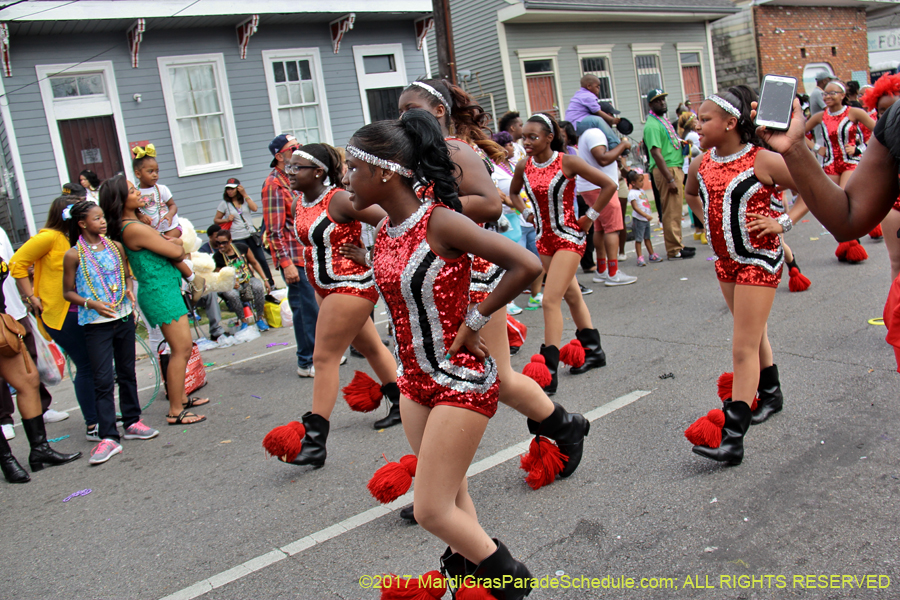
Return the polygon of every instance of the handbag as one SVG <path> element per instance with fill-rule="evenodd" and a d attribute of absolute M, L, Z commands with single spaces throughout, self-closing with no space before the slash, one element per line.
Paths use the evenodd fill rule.
<path fill-rule="evenodd" d="M 24 337 L 27 333 L 23 325 L 11 316 L 5 313 L 0 313 L 0 355 L 9 358 L 14 357 L 18 354 L 22 353 L 25 348 Z"/>
<path fill-rule="evenodd" d="M 241 218 L 244 222 L 247 227 L 251 232 L 249 238 L 253 239 L 254 243 L 259 247 L 263 247 L 262 235 L 256 227 L 251 222 L 247 220 L 243 213 L 244 212 L 239 213 Z"/>
<path fill-rule="evenodd" d="M 189 394 L 206 385 L 207 381 L 206 371 L 203 362 L 197 343 L 192 343 L 192 350 L 186 367 L 184 388 L 185 394 Z M 161 342 L 158 348 L 159 363 L 162 376 L 163 385 L 166 386 L 166 376 L 170 358 L 170 354 L 162 352 L 162 347 L 165 342 Z M 166 388 L 166 393 L 168 397 L 168 391 Z"/>

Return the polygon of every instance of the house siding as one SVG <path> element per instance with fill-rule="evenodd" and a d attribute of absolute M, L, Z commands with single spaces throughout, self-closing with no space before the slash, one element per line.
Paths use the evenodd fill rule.
<path fill-rule="evenodd" d="M 201 229 L 211 224 L 217 203 L 221 200 L 224 181 L 231 176 L 239 178 L 253 198 L 258 198 L 271 161 L 268 144 L 277 133 L 271 114 L 262 59 L 262 50 L 319 47 L 334 144 L 343 146 L 355 130 L 364 125 L 352 49 L 353 45 L 403 43 L 407 76 L 412 79 L 425 75 L 424 54 L 417 50 L 412 19 L 401 21 L 359 21 L 344 38 L 338 55 L 333 54 L 327 24 L 319 23 L 307 26 L 263 27 L 250 39 L 246 59 L 241 61 L 233 27 L 163 30 L 148 28 L 140 48 L 140 67 L 133 70 L 124 32 L 67 36 L 65 46 L 49 42 L 45 36 L 15 36 L 11 43 L 13 76 L 5 81 L 36 222 L 41 223 L 50 203 L 59 193 L 60 187 L 49 146 L 49 133 L 34 65 L 102 61 L 112 61 L 128 141 L 150 140 L 156 146 L 161 170 L 160 182 L 171 188 L 180 213 Z M 242 164 L 241 168 L 178 178 L 156 57 L 223 53 Z M 142 103 L 133 101 L 134 93 L 141 93 Z"/>
<path fill-rule="evenodd" d="M 598 23 L 569 23 L 533 25 L 529 24 L 510 24 L 506 26 L 513 84 L 520 112 L 525 112 L 525 89 L 517 50 L 548 47 L 560 47 L 557 59 L 560 89 L 565 109 L 572 96 L 580 87 L 581 70 L 575 46 L 582 45 L 612 44 L 612 76 L 617 109 L 634 124 L 635 130 L 631 137 L 640 139 L 643 125 L 631 43 L 663 43 L 660 53 L 663 88 L 670 94 L 669 111 L 674 118 L 674 109 L 682 98 L 680 66 L 675 43 L 704 44 L 701 52 L 703 63 L 703 84 L 706 92 L 711 93 L 710 63 L 706 45 L 705 25 L 701 23 L 679 23 L 674 26 L 664 23 L 637 23 L 617 22 L 608 24 Z"/>
<path fill-rule="evenodd" d="M 746 9 L 711 24 L 711 34 L 716 67 L 716 73 L 719 85 L 722 89 L 741 84 L 757 88 L 760 81 L 752 10 Z"/>

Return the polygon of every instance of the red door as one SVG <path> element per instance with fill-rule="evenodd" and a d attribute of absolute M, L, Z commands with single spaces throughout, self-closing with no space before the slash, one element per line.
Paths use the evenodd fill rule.
<path fill-rule="evenodd" d="M 101 181 L 124 171 L 114 121 L 111 115 L 58 121 L 61 136 L 66 159 L 67 171 L 71 182 L 79 183 L 79 173 L 83 170 L 88 169 L 96 173 Z"/>
<path fill-rule="evenodd" d="M 554 77 L 551 75 L 543 75 L 539 76 L 528 76 L 527 79 L 530 108 L 532 113 L 545 112 L 554 116 L 554 118 L 559 118 L 556 102 Z"/>
<path fill-rule="evenodd" d="M 686 99 L 691 101 L 696 108 L 699 108 L 699 105 L 704 99 L 701 76 L 700 66 L 682 66 L 682 73 Z"/>

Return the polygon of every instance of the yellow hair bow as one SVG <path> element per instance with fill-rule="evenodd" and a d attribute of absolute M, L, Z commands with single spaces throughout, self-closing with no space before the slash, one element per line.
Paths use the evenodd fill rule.
<path fill-rule="evenodd" d="M 145 147 L 135 146 L 132 150 L 135 159 L 139 159 L 147 156 L 152 157 L 156 157 L 156 152 L 155 147 L 152 143 L 148 143 Z"/>

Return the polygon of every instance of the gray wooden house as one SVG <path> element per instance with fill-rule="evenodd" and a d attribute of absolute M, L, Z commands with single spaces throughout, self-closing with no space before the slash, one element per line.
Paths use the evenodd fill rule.
<path fill-rule="evenodd" d="M 525 116 L 547 110 L 562 118 L 571 96 L 580 88 L 579 79 L 586 73 L 595 73 L 601 80 L 603 99 L 613 103 L 635 126 L 633 137 L 640 138 L 647 111 L 644 95 L 653 87 L 668 91 L 671 112 L 683 99 L 700 100 L 717 89 L 709 23 L 737 11 L 730 0 L 451 0 L 452 26 L 458 71 L 465 87 L 499 117 L 507 110 L 517 110 Z M 438 71 L 433 44 L 429 47 L 433 70 Z"/>
<path fill-rule="evenodd" d="M 0 149 L 0 222 L 14 241 L 21 242 L 45 223 L 47 207 L 66 181 L 77 181 L 81 169 L 93 169 L 102 179 L 121 171 L 132 177 L 130 145 L 154 143 L 161 169 L 160 181 L 171 188 L 181 213 L 202 229 L 211 224 L 227 178 L 237 177 L 256 199 L 272 160 L 266 145 L 279 133 L 291 132 L 301 141 L 343 145 L 354 131 L 369 121 L 397 117 L 397 94 L 410 80 L 430 74 L 424 47 L 431 8 L 430 0 L 332 0 L 326 3 L 313 0 L 171 0 L 61 1 L 47 0 L 10 3 L 0 10 Z"/>

